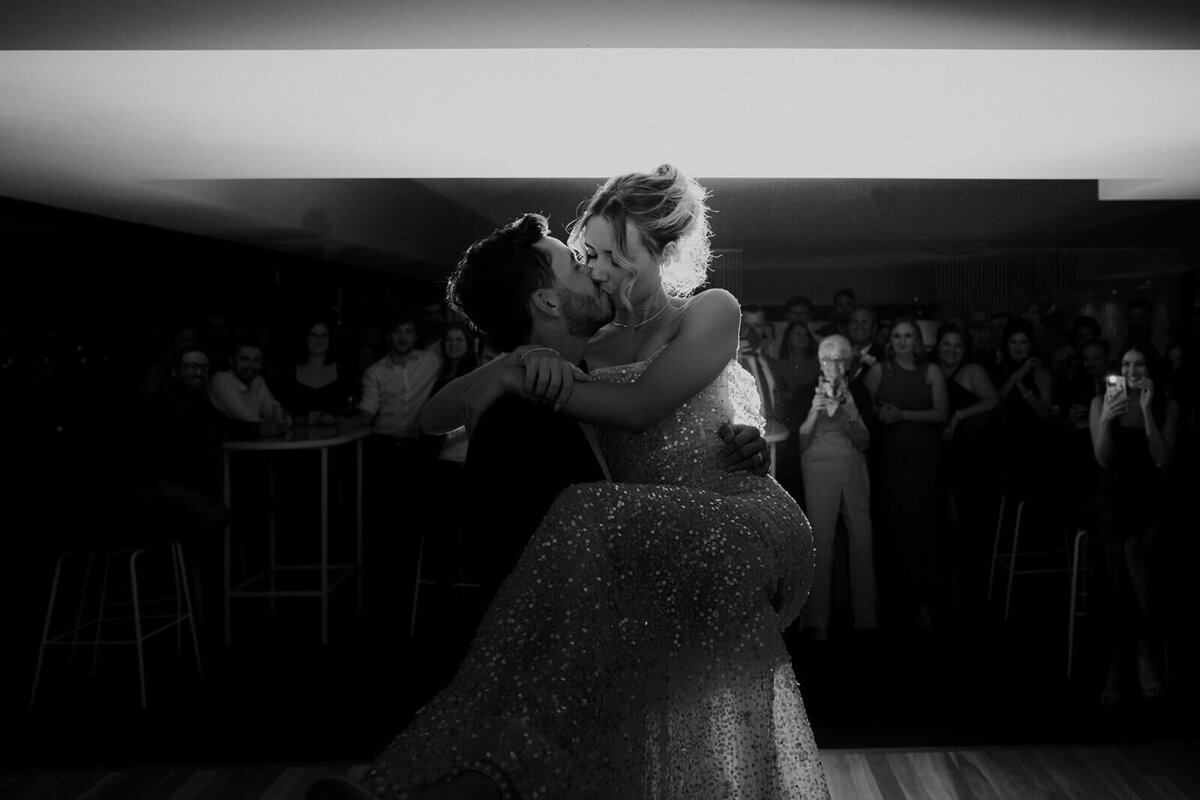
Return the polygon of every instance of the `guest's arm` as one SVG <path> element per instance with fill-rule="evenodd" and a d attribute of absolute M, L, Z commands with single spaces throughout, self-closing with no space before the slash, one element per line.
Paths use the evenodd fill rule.
<path fill-rule="evenodd" d="M 875 362 L 870 368 L 863 382 L 869 392 L 872 402 L 878 402 L 877 396 L 882 376 L 882 362 Z"/>
<path fill-rule="evenodd" d="M 903 421 L 921 423 L 944 424 L 948 416 L 948 401 L 944 377 L 939 366 L 933 363 L 926 366 L 926 381 L 930 385 L 932 396 L 933 408 L 926 410 L 914 410 L 898 409 L 898 420 Z"/>
<path fill-rule="evenodd" d="M 828 399 L 823 392 L 819 391 L 814 393 L 813 399 L 805 419 L 798 431 L 798 445 L 800 452 L 806 451 L 811 445 L 814 440 L 815 426 L 820 414 L 824 412 Z"/>
<path fill-rule="evenodd" d="M 844 410 L 848 420 L 844 429 L 853 446 L 860 451 L 864 451 L 869 448 L 870 438 L 869 430 L 857 406 L 852 394 L 847 393 L 846 401 L 844 405 Z"/>
<path fill-rule="evenodd" d="M 1155 389 L 1153 382 L 1148 378 L 1144 378 L 1140 386 L 1139 398 L 1143 419 L 1143 425 L 1151 457 L 1157 467 L 1162 468 L 1169 463 L 1173 455 L 1179 412 L 1178 405 L 1172 397 L 1168 399 L 1165 419 L 1161 430 L 1153 414 L 1152 403 Z"/>
<path fill-rule="evenodd" d="M 1103 468 L 1111 466 L 1112 460 L 1112 449 L 1111 422 L 1127 410 L 1128 404 L 1127 396 L 1106 395 L 1093 399 L 1090 412 L 1090 428 L 1094 455 L 1099 465 Z"/>
<path fill-rule="evenodd" d="M 999 397 L 993 383 L 985 370 L 979 364 L 968 364 L 963 369 L 964 376 L 967 380 L 967 388 L 973 393 L 980 398 L 978 402 L 958 410 L 950 417 L 949 426 L 951 435 L 959 422 L 975 417 L 993 410 L 999 406 Z"/>
<path fill-rule="evenodd" d="M 216 409 L 225 416 L 231 419 L 247 422 L 257 423 L 261 421 L 260 417 L 249 408 L 242 399 L 237 379 L 232 373 L 223 371 L 214 374 L 210 380 L 209 392 L 211 401 Z"/>
<path fill-rule="evenodd" d="M 1034 371 L 1035 389 L 1031 390 L 1027 389 L 1023 386 L 1018 385 L 1023 399 L 1040 419 L 1044 421 L 1049 419 L 1052 413 L 1052 383 L 1049 371 L 1041 367 L 1036 367 Z"/>

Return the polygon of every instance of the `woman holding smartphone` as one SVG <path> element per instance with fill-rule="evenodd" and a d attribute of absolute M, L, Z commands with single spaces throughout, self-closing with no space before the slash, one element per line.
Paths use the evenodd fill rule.
<path fill-rule="evenodd" d="M 873 534 L 870 513 L 870 484 L 865 453 L 871 438 L 859 409 L 869 409 L 871 400 L 864 385 L 846 380 L 853 363 L 854 351 L 848 339 L 836 334 L 821 340 L 818 351 L 821 374 L 807 416 L 797 430 L 807 510 L 815 541 L 815 572 L 812 591 L 805 610 L 804 627 L 813 630 L 815 641 L 827 640 L 832 608 L 834 538 L 839 517 L 848 531 L 850 579 L 855 631 L 866 632 L 877 628 L 877 592 L 874 564 Z"/>
<path fill-rule="evenodd" d="M 1121 375 L 1109 376 L 1105 395 L 1091 401 L 1090 426 L 1095 457 L 1101 468 L 1096 524 L 1102 548 L 1103 568 L 1099 573 L 1105 580 L 1110 657 L 1109 669 L 1101 699 L 1103 706 L 1114 706 L 1122 700 L 1127 677 L 1136 664 L 1139 687 L 1147 700 L 1161 696 L 1166 688 L 1157 668 L 1153 575 L 1153 557 L 1161 528 L 1165 506 L 1165 469 L 1173 454 L 1180 409 L 1174 399 L 1157 389 L 1153 378 L 1160 375 L 1152 348 L 1131 347 L 1121 356 Z"/>

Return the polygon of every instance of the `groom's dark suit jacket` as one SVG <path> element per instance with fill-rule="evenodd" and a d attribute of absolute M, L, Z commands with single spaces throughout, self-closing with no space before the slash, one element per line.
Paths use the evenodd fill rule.
<path fill-rule="evenodd" d="M 471 438 L 465 465 L 466 488 L 465 533 L 482 568 L 481 581 L 485 602 L 489 603 L 503 581 L 515 566 L 526 545 L 559 492 L 575 483 L 604 480 L 604 474 L 578 423 L 545 407 L 508 395 L 482 413 Z"/>

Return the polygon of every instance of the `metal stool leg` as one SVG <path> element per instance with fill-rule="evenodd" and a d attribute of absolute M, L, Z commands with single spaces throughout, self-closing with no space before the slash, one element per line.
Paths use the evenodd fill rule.
<path fill-rule="evenodd" d="M 183 600 L 186 608 L 186 617 L 189 624 L 198 674 L 202 674 L 202 668 L 196 621 L 191 598 L 191 592 L 187 577 L 186 562 L 184 558 L 182 546 L 179 542 L 172 543 L 173 556 L 177 559 L 179 574 L 181 576 Z"/>
<path fill-rule="evenodd" d="M 1081 529 L 1076 534 L 1073 551 L 1069 609 L 1067 660 L 1067 678 L 1071 677 L 1073 669 L 1073 653 L 1075 637 L 1075 630 L 1077 607 L 1081 544 L 1085 539 L 1087 532 Z"/>
<path fill-rule="evenodd" d="M 995 578 L 995 572 L 999 550 L 1000 539 L 1003 527 L 1004 516 L 1006 507 L 1007 495 L 1002 495 L 1000 502 L 993 548 L 993 556 L 989 573 L 989 580 L 987 597 L 989 604 L 992 598 Z"/>
<path fill-rule="evenodd" d="M 52 581 L 43 630 L 43 635 L 39 649 L 29 703 L 33 708 L 39 683 L 41 669 L 44 661 L 44 655 L 49 633 L 54 606 L 61 573 L 62 564 L 67 554 L 64 554 L 57 559 Z"/>
<path fill-rule="evenodd" d="M 93 651 L 92 676 L 95 676 L 98 660 L 99 647 L 98 643 L 101 637 L 108 590 L 109 574 L 111 566 L 111 554 L 104 553 L 104 566 L 96 625 L 96 635 L 93 641 Z"/>
<path fill-rule="evenodd" d="M 90 583 L 92 568 L 94 561 L 94 553 L 87 553 L 84 579 L 80 594 L 72 637 L 72 645 L 70 658 L 73 663 L 76 658 L 79 632 L 83 623 L 83 613 Z"/>
<path fill-rule="evenodd" d="M 423 557 L 425 545 L 425 534 L 421 533 L 419 541 L 419 547 L 414 584 L 413 595 L 412 610 L 410 624 L 410 639 L 415 635 L 415 627 L 417 616 L 419 595 L 422 578 Z"/>
<path fill-rule="evenodd" d="M 141 707 L 144 711 L 147 707 L 146 696 L 146 689 L 141 620 L 136 568 L 137 556 L 144 551 L 138 550 L 131 553 L 129 561 L 129 568 L 131 587 L 134 630 L 139 677 Z"/>
<path fill-rule="evenodd" d="M 1026 501 L 1022 500 L 1018 505 L 1015 519 L 1010 560 L 1008 564 L 1009 574 L 1008 578 L 1003 621 L 1008 622 L 1011 600 L 1012 590 L 1016 569 L 1016 562 L 1021 524 Z"/>
<path fill-rule="evenodd" d="M 169 545 L 172 570 L 172 574 L 176 611 L 175 609 L 176 657 L 180 656 L 182 652 L 182 626 L 179 622 L 184 618 L 181 593 L 181 580 L 180 575 L 181 563 L 176 557 L 175 548 L 177 543 L 173 542 Z"/>

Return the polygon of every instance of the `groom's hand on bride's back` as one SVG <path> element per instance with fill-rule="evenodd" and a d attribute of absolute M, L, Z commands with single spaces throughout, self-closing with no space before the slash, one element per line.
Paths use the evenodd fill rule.
<path fill-rule="evenodd" d="M 749 471 L 761 477 L 769 474 L 771 462 L 768 444 L 762 437 L 761 432 L 757 427 L 740 424 L 725 423 L 718 430 L 718 434 L 724 443 L 722 450 L 723 464 L 728 472 Z"/>

